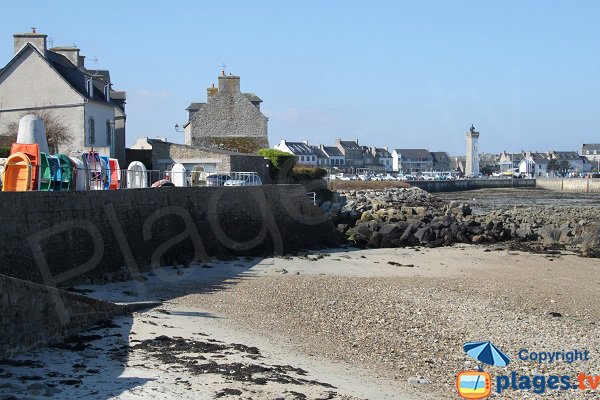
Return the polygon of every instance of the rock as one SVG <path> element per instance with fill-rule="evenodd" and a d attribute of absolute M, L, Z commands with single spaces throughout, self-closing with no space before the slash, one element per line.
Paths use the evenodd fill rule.
<path fill-rule="evenodd" d="M 409 377 L 407 380 L 408 383 L 412 385 L 427 384 L 428 384 L 432 383 L 428 380 L 422 377 L 418 377 L 418 376 L 416 377 Z"/>
<path fill-rule="evenodd" d="M 324 201 L 320 206 L 322 211 L 324 212 L 328 212 L 331 207 L 332 203 L 331 201 Z"/>

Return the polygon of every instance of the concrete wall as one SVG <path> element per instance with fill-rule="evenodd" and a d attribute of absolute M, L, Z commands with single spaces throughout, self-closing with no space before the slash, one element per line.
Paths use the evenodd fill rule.
<path fill-rule="evenodd" d="M 110 191 L 62 192 L 0 192 L 0 274 L 53 286 L 90 278 L 98 281 L 107 275 L 133 273 L 139 268 L 162 265 L 177 264 L 205 258 L 209 255 L 251 254 L 256 255 L 279 253 L 301 248 L 335 244 L 337 236 L 331 223 L 309 200 L 303 187 L 299 185 L 269 185 L 260 187 L 157 188 Z"/>
<path fill-rule="evenodd" d="M 415 186 L 430 192 L 445 192 L 470 190 L 492 188 L 500 188 L 525 187 L 532 188 L 536 186 L 536 179 L 470 179 L 468 180 L 424 181 L 413 181 L 409 182 L 411 186 Z"/>
<path fill-rule="evenodd" d="M 551 190 L 575 192 L 593 192 L 597 193 L 600 192 L 600 179 L 591 179 L 569 178 L 538 178 L 535 185 L 539 188 Z"/>
<path fill-rule="evenodd" d="M 0 358 L 7 358 L 18 352 L 23 351 L 39 344 L 47 344 L 92 326 L 100 320 L 109 319 L 119 314 L 125 314 L 130 310 L 126 307 L 90 298 L 54 288 L 0 275 Z"/>

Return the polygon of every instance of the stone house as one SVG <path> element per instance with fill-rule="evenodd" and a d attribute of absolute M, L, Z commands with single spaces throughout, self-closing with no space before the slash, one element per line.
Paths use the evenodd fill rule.
<path fill-rule="evenodd" d="M 504 150 L 500 155 L 499 161 L 500 169 L 500 173 L 508 173 L 513 172 L 519 169 L 520 164 L 525 155 L 525 152 L 515 153 L 508 153 Z"/>
<path fill-rule="evenodd" d="M 278 150 L 292 154 L 296 157 L 296 165 L 312 167 L 318 167 L 318 147 L 314 146 L 309 146 L 308 141 L 298 142 L 289 142 L 284 139 L 282 139 L 279 144 L 275 145 L 274 148 Z"/>
<path fill-rule="evenodd" d="M 347 169 L 354 173 L 357 168 L 364 168 L 365 162 L 363 155 L 363 148 L 358 143 L 358 139 L 351 141 L 344 141 L 340 139 L 336 139 L 335 143 L 335 147 L 337 147 L 344 156 L 345 162 Z"/>
<path fill-rule="evenodd" d="M 433 160 L 433 170 L 436 171 L 445 172 L 450 171 L 451 163 L 449 155 L 445 152 L 431 152 Z"/>
<path fill-rule="evenodd" d="M 47 35 L 38 33 L 34 29 L 32 33 L 14 34 L 14 56 L 0 72 L 0 134 L 16 134 L 16 132 L 7 132 L 7 126 L 19 120 L 22 115 L 39 110 L 52 113 L 64 125 L 69 129 L 70 142 L 59 146 L 58 151 L 62 153 L 95 150 L 101 154 L 119 159 L 121 165 L 125 165 L 125 92 L 113 90 L 109 72 L 105 70 L 100 71 L 90 70 L 85 67 L 84 58 L 77 47 L 61 47 L 47 48 Z"/>
<path fill-rule="evenodd" d="M 205 148 L 167 142 L 165 139 L 158 138 L 154 139 L 141 137 L 130 148 L 135 151 L 145 150 L 150 153 L 151 166 L 146 165 L 149 169 L 157 171 L 159 175 L 163 176 L 165 171 L 169 171 L 174 163 L 179 163 L 184 165 L 189 172 L 196 165 L 203 166 L 205 171 L 209 173 L 220 172 L 256 172 L 264 183 L 270 182 L 268 162 L 263 156 L 239 153 L 221 149 Z M 143 161 L 131 159 L 127 161 Z M 136 157 L 143 157 L 137 153 Z"/>
<path fill-rule="evenodd" d="M 379 148 L 374 146 L 369 148 L 369 151 L 372 157 L 374 157 L 374 162 L 383 168 L 379 167 L 378 170 L 382 170 L 379 172 L 389 173 L 393 171 L 393 160 L 392 156 L 387 147 Z"/>
<path fill-rule="evenodd" d="M 268 119 L 260 110 L 261 99 L 253 93 L 242 93 L 240 89 L 240 76 L 225 75 L 224 70 L 218 78 L 218 89 L 213 86 L 207 89 L 207 103 L 191 103 L 187 110 L 189 114 L 189 120 L 184 126 L 184 144 L 192 146 L 198 146 L 206 148 L 219 148 L 244 153 L 256 153 L 260 148 L 269 148 L 267 125 Z"/>
<path fill-rule="evenodd" d="M 395 172 L 408 173 L 420 173 L 433 170 L 433 155 L 426 149 L 396 149 L 392 152 L 393 164 L 393 169 Z"/>
<path fill-rule="evenodd" d="M 344 169 L 346 165 L 345 162 L 345 158 L 343 154 L 338 147 L 334 146 L 325 146 L 320 143 L 319 148 L 324 155 L 325 155 L 326 159 L 325 165 L 331 168 Z"/>

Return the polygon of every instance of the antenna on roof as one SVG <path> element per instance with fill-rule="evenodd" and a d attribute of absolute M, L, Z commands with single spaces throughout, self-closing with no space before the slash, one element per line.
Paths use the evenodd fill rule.
<path fill-rule="evenodd" d="M 221 68 L 221 74 L 224 76 L 226 72 L 226 67 L 227 67 L 225 63 L 224 62 L 220 65 L 214 66 L 217 67 Z"/>
<path fill-rule="evenodd" d="M 47 40 L 48 44 L 49 42 L 50 48 L 54 47 L 53 44 L 53 39 L 50 37 L 48 37 Z"/>
<path fill-rule="evenodd" d="M 98 75 L 98 58 L 95 56 L 94 55 L 91 59 L 91 61 L 95 64 L 96 68 L 96 75 Z"/>
<path fill-rule="evenodd" d="M 31 27 L 32 31 L 32 33 L 36 33 L 36 27 Z"/>

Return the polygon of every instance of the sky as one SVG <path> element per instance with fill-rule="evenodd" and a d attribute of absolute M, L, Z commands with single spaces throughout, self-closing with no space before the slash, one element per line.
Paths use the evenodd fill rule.
<path fill-rule="evenodd" d="M 50 0 L 42 2 L 21 0 L 4 4 L 0 22 L 0 65 L 5 65 L 13 57 L 13 33 L 30 31 L 31 26 L 48 35 L 53 46 L 77 45 L 86 57 L 86 66 L 102 69 L 109 69 L 115 89 L 127 91 L 127 145 L 134 143 L 136 137 L 165 137 L 170 141 L 183 143 L 183 133 L 176 133 L 175 124 L 182 126 L 187 120 L 186 107 L 192 102 L 206 102 L 206 88 L 215 83 L 224 63 L 227 72 L 241 77 L 242 92 L 253 92 L 263 99 L 262 110 L 269 118 L 269 139 L 272 146 L 282 140 L 332 144 L 336 138 L 358 139 L 360 144 L 401 148 L 425 148 L 457 155 L 465 154 L 465 133 L 472 123 L 480 133 L 479 146 L 482 152 L 533 150 L 580 150 L 581 143 L 600 143 L 600 1 L 462 1 L 444 0 L 386 1 L 238 0 L 218 1 L 120 1 L 104 0 L 86 10 L 86 3 Z"/>

